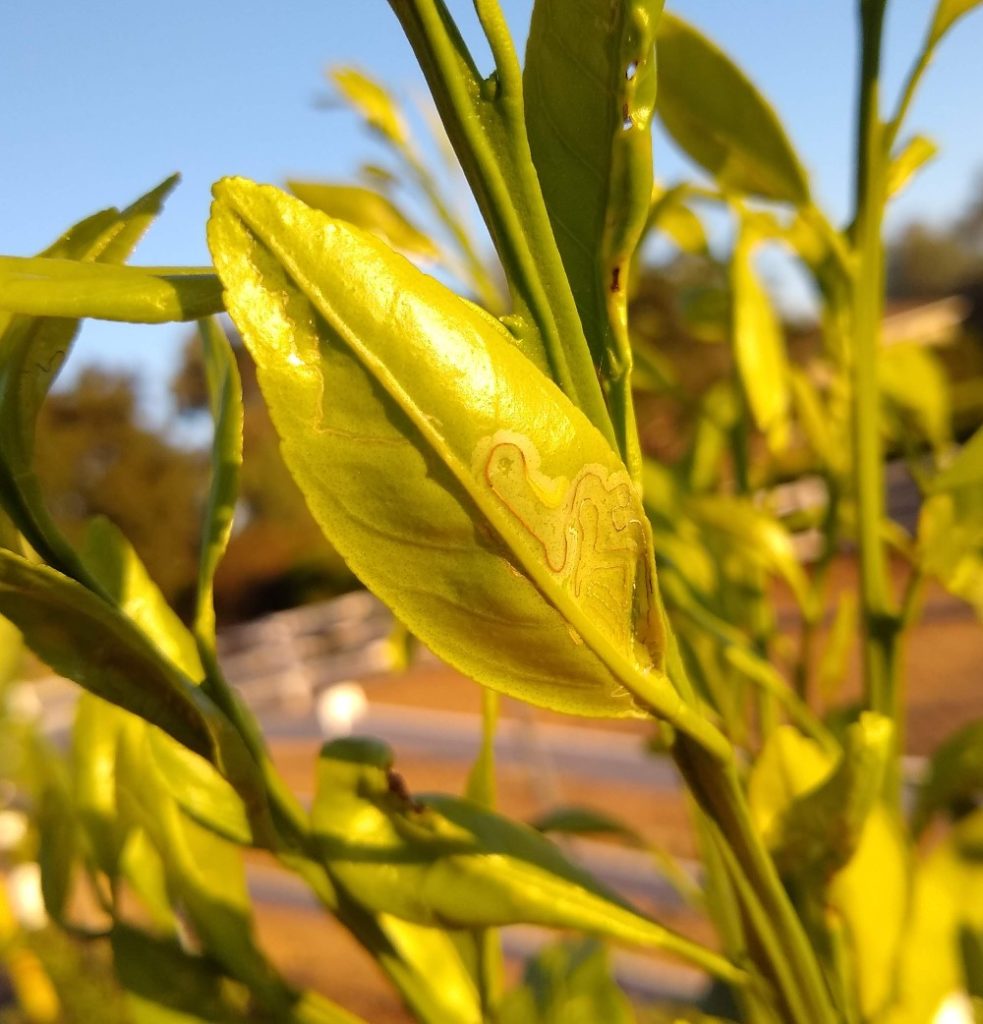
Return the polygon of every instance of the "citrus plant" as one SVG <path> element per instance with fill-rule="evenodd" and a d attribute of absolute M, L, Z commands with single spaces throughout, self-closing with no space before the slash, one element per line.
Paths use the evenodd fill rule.
<path fill-rule="evenodd" d="M 955 449 L 937 397 L 913 394 L 906 375 L 928 364 L 923 354 L 884 355 L 878 341 L 883 302 L 882 218 L 889 198 L 932 152 L 924 137 L 899 145 L 912 97 L 940 41 L 975 1 L 940 0 L 897 107 L 884 117 L 878 83 L 885 0 L 863 0 L 855 212 L 847 228 L 836 227 L 814 201 L 808 176 L 770 105 L 724 53 L 655 0 L 535 0 L 523 66 L 496 0 L 473 0 L 495 66 L 482 75 L 442 0 L 391 0 L 495 245 L 507 297 L 420 157 L 397 107 L 377 82 L 350 70 L 335 79 L 445 226 L 449 249 L 436 246 L 380 190 L 295 182 L 292 195 L 236 177 L 217 183 L 208 233 L 214 268 L 137 268 L 124 263 L 173 183 L 79 223 L 37 258 L 0 258 L 0 498 L 9 521 L 0 558 L 0 610 L 43 662 L 83 687 L 66 774 L 40 787 L 61 813 L 38 820 L 47 911 L 70 929 L 72 879 L 87 879 L 104 921 L 89 937 L 109 939 L 133 1019 L 353 1021 L 352 1014 L 284 981 L 254 939 L 242 851 L 266 850 L 297 875 L 378 962 L 416 1018 L 430 1023 L 567 1019 L 578 999 L 585 1020 L 631 1019 L 595 945 L 549 952 L 505 995 L 496 928 L 526 922 L 658 950 L 695 965 L 730 993 L 733 1018 L 751 1023 L 926 1022 L 952 991 L 982 993 L 978 811 L 980 728 L 972 724 L 938 751 L 911 813 L 902 801 L 903 639 L 929 574 L 980 608 L 979 566 L 983 551 L 983 434 Z M 320 525 L 360 578 L 436 653 L 487 688 L 485 741 L 464 797 L 414 794 L 397 774 L 383 741 L 350 737 L 322 749 L 312 807 L 303 808 L 275 771 L 259 728 L 225 680 L 216 655 L 212 581 L 231 531 L 241 454 L 241 399 L 234 356 L 214 314 L 227 310 L 252 357 L 287 463 Z M 179 621 L 115 526 L 95 520 L 82 547 L 68 545 L 46 509 L 32 466 L 35 416 L 84 316 L 142 322 L 199 319 L 215 434 L 193 622 Z M 493 810 L 496 693 L 573 715 L 651 720 L 691 797 L 716 945 L 707 948 L 641 913 L 570 861 L 544 835 Z M 700 201 L 726 208 L 736 224 L 726 316 L 736 375 L 702 397 L 689 454 L 676 466 L 654 462 L 638 440 L 632 362 L 657 363 L 628 324 L 640 243 L 653 229 L 701 246 Z M 864 691 L 861 706 L 824 721 L 810 703 L 829 569 L 845 539 L 858 546 Z M 823 303 L 824 387 L 789 362 L 778 320 L 756 272 L 755 253 L 764 244 L 784 244 L 813 276 Z M 754 500 L 756 466 L 777 466 L 796 437 L 825 484 L 818 560 L 809 572 L 796 560 L 788 526 Z M 926 496 L 917 538 L 892 526 L 883 510 L 885 437 L 910 460 Z M 655 184 L 650 130 L 655 115 L 706 174 L 706 183 Z M 801 648 L 787 680 L 768 594 L 773 576 L 783 577 L 802 613 Z M 445 252 L 476 302 L 424 273 L 392 247 L 426 258 Z M 908 566 L 900 601 L 887 568 L 890 547 Z M 819 674 L 842 671 L 835 643 Z M 852 632 L 849 604 L 832 637 Z"/>

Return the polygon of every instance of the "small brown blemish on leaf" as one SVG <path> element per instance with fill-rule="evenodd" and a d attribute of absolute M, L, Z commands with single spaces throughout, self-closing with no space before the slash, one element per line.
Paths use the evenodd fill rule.
<path fill-rule="evenodd" d="M 611 293 L 616 293 L 620 291 L 620 266 L 615 266 L 612 270 L 610 289 Z"/>

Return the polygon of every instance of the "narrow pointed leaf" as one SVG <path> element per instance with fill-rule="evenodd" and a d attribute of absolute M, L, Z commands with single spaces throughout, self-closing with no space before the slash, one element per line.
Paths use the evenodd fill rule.
<path fill-rule="evenodd" d="M 59 317 L 27 317 L 0 311 L 0 502 L 34 549 L 54 567 L 74 577 L 84 578 L 84 569 L 48 514 L 32 465 L 36 422 L 39 410 L 69 351 L 78 329 L 78 321 Z M 40 255 L 55 259 L 117 264 L 127 257 L 177 181 L 176 177 L 167 180 L 122 211 L 111 209 L 93 215 L 78 223 Z"/>
<path fill-rule="evenodd" d="M 731 281 L 733 293 L 733 341 L 736 359 L 742 382 L 755 422 L 760 430 L 781 443 L 790 401 L 789 370 L 782 329 L 770 298 L 759 280 L 754 263 L 755 239 L 753 229 L 742 227 L 732 256 Z"/>
<path fill-rule="evenodd" d="M 402 146 L 407 143 L 409 136 L 408 128 L 394 99 L 380 83 L 357 69 L 350 67 L 341 67 L 330 70 L 329 77 L 346 102 L 361 115 L 371 128 L 395 145 Z"/>
<path fill-rule="evenodd" d="M 620 0 L 602 6 L 590 0 L 538 0 L 534 3 L 523 78 L 530 148 L 553 229 L 595 364 L 600 367 L 620 444 L 626 453 L 637 443 L 630 391 L 631 350 L 627 332 L 627 293 L 630 263 L 648 216 L 652 187 L 652 146 L 650 128 L 656 85 L 654 38 L 663 0 Z"/>
<path fill-rule="evenodd" d="M 222 310 L 219 280 L 206 268 L 178 268 L 130 267 L 55 258 L 0 256 L 0 311 L 37 317 L 86 318 L 139 323 L 161 323 L 192 320 Z"/>
<path fill-rule="evenodd" d="M 161 656 L 158 649 L 130 620 L 85 588 L 48 567 L 35 565 L 9 552 L 0 552 L 0 612 L 19 628 L 31 649 L 56 672 L 79 683 L 91 692 L 158 726 L 180 743 L 214 764 L 247 793 L 257 794 L 256 769 L 231 726 L 192 681 Z"/>
<path fill-rule="evenodd" d="M 390 200 L 377 191 L 356 186 L 306 182 L 292 180 L 287 183 L 290 191 L 309 206 L 375 234 L 394 248 L 421 259 L 432 260 L 438 258 L 439 252 L 434 242 L 410 221 L 408 217 Z"/>
<path fill-rule="evenodd" d="M 283 445 L 283 454 L 319 523 L 352 567 L 424 643 L 491 688 L 569 713 L 620 716 L 644 714 L 637 698 L 722 752 L 717 730 L 683 704 L 661 672 L 664 643 L 647 529 L 637 493 L 610 447 L 550 381 L 534 372 L 493 320 L 363 233 L 315 212 L 273 189 L 231 179 L 217 186 L 209 237 L 231 312 L 258 367 L 259 380 Z"/>
<path fill-rule="evenodd" d="M 492 237 L 508 281 L 514 308 L 507 321 L 515 342 L 540 369 L 549 376 L 612 444 L 616 440 L 577 308 L 555 239 L 530 151 L 525 122 L 522 75 L 505 19 L 497 3 L 479 0 L 475 9 L 496 63 L 493 75 L 482 77 L 443 0 L 389 0 L 426 77 L 445 128 Z"/>
<path fill-rule="evenodd" d="M 203 668 L 194 637 L 168 605 L 127 540 L 108 520 L 98 518 L 90 524 L 83 549 L 85 563 L 106 592 L 174 667 L 196 682 L 202 678 Z M 222 835 L 242 844 L 251 843 L 252 833 L 242 799 L 211 763 L 157 730 L 148 733 L 148 743 L 164 782 L 171 794 L 191 817 Z M 236 781 L 241 785 L 249 784 L 250 801 L 254 806 L 263 807 L 266 798 L 250 772 Z M 217 368 L 206 360 L 206 372 L 210 373 Z M 239 745 L 231 737 L 227 742 Z"/>
<path fill-rule="evenodd" d="M 759 197 L 805 205 L 810 197 L 807 176 L 773 108 L 729 57 L 694 27 L 677 17 L 666 13 L 661 20 L 657 36 L 658 74 L 657 112 L 673 140 L 724 187 Z"/>
<path fill-rule="evenodd" d="M 929 47 L 936 45 L 958 20 L 980 6 L 981 0 L 938 0 L 929 33 Z"/>
<path fill-rule="evenodd" d="M 359 903 L 371 910 L 392 914 L 420 924 L 447 927 L 488 927 L 524 923 L 584 931 L 676 954 L 738 984 L 744 975 L 718 956 L 646 918 L 570 862 L 541 834 L 465 800 L 430 793 L 413 800 L 401 779 L 392 772 L 392 752 L 379 741 L 353 738 L 326 744 L 319 758 L 317 791 L 312 809 L 312 826 L 330 871 Z"/>
<path fill-rule="evenodd" d="M 892 157 L 888 170 L 887 181 L 887 194 L 889 198 L 894 198 L 903 190 L 914 175 L 938 154 L 938 147 L 932 140 L 922 135 L 916 135 L 907 141 L 898 153 Z"/>
<path fill-rule="evenodd" d="M 236 504 L 238 496 L 243 447 L 243 422 L 242 387 L 234 353 L 227 337 L 215 320 L 202 321 L 200 328 L 208 396 L 214 427 L 211 457 L 211 480 L 205 511 L 196 598 L 196 632 L 210 645 L 214 645 L 215 619 L 213 591 L 214 577 L 231 535 Z"/>

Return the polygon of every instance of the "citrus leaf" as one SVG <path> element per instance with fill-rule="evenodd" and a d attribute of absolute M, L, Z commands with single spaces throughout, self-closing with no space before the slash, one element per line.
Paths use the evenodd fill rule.
<path fill-rule="evenodd" d="M 789 370 L 782 328 L 770 298 L 760 282 L 754 264 L 756 232 L 745 223 L 739 232 L 731 263 L 731 283 L 733 291 L 733 341 L 736 359 L 742 382 L 755 422 L 760 430 L 779 442 L 783 439 L 790 400 Z"/>
<path fill-rule="evenodd" d="M 239 179 L 219 183 L 208 235 L 232 315 L 257 365 L 259 381 L 282 442 L 284 457 L 321 526 L 352 567 L 414 633 L 447 660 L 493 689 L 568 713 L 614 716 L 644 715 L 644 703 L 719 752 L 725 748 L 715 729 L 680 700 L 662 672 L 663 636 L 648 531 L 637 493 L 620 461 L 603 438 L 549 380 L 533 372 L 498 324 L 359 230 L 329 219 L 277 191 Z"/>
<path fill-rule="evenodd" d="M 630 263 L 648 217 L 653 182 L 651 124 L 656 85 L 654 38 L 663 0 L 622 0 L 604 5 L 587 0 L 537 0 L 533 7 L 523 78 L 529 144 L 553 230 L 595 364 L 599 368 L 623 451 L 631 451 L 637 436 L 630 395 L 631 350 L 627 330 L 627 293 Z"/>
<path fill-rule="evenodd" d="M 213 319 L 201 321 L 200 331 L 209 404 L 214 425 L 211 459 L 211 478 L 205 513 L 196 596 L 195 631 L 210 646 L 214 646 L 215 620 L 213 597 L 214 577 L 231 535 L 239 487 L 243 445 L 243 422 L 242 387 L 234 353 L 225 333 Z"/>
<path fill-rule="evenodd" d="M 219 281 L 207 268 L 167 268 L 118 266 L 67 259 L 0 256 L 0 311 L 37 317 L 87 318 L 138 323 L 162 323 L 191 320 L 222 310 Z"/>
<path fill-rule="evenodd" d="M 658 78 L 657 112 L 670 135 L 680 148 L 718 180 L 720 186 L 763 198 L 785 201 L 801 206 L 809 201 L 808 178 L 773 108 L 729 57 L 694 27 L 674 15 L 665 14 L 661 20 L 657 34 Z"/>
<path fill-rule="evenodd" d="M 317 789 L 310 820 L 328 868 L 355 900 L 368 909 L 436 927 L 481 928 L 523 923 L 584 931 L 675 954 L 738 984 L 744 975 L 720 957 L 643 916 L 563 857 L 557 848 L 537 832 L 465 800 L 429 793 L 414 800 L 392 768 L 392 753 L 384 743 L 364 738 L 347 738 L 326 744 L 319 759 Z"/>
<path fill-rule="evenodd" d="M 287 183 L 290 191 L 309 206 L 375 234 L 394 248 L 426 260 L 438 259 L 439 252 L 434 242 L 410 221 L 407 217 L 391 200 L 371 189 L 354 186 L 291 180 Z"/>
<path fill-rule="evenodd" d="M 894 198 L 903 190 L 914 175 L 938 154 L 938 145 L 924 135 L 915 135 L 904 144 L 900 150 L 891 159 L 887 174 L 887 198 Z"/>
<path fill-rule="evenodd" d="M 68 353 L 79 326 L 78 321 L 59 317 L 26 317 L 0 311 L 0 503 L 34 549 L 55 568 L 82 580 L 86 574 L 78 559 L 49 516 L 32 466 L 37 415 Z M 109 209 L 93 215 L 75 225 L 42 254 L 44 258 L 117 264 L 126 258 L 152 219 L 159 213 L 164 199 L 178 181 L 175 175 L 123 210 Z"/>

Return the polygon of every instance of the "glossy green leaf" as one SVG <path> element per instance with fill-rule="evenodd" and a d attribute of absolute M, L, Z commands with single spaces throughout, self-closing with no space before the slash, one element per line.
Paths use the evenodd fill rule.
<path fill-rule="evenodd" d="M 756 424 L 760 430 L 780 445 L 784 436 L 790 400 L 788 364 L 782 327 L 770 298 L 760 281 L 754 263 L 756 233 L 746 222 L 740 229 L 731 259 L 731 284 L 733 292 L 733 341 L 735 356 L 742 384 Z"/>
<path fill-rule="evenodd" d="M 493 74 L 482 77 L 443 0 L 413 0 L 409 3 L 390 1 L 426 77 L 445 128 L 492 237 L 508 281 L 514 308 L 506 320 L 514 342 L 544 373 L 548 375 L 613 445 L 616 440 L 579 314 L 554 236 L 530 151 L 525 120 L 522 75 L 507 24 L 497 2 L 479 0 L 475 9 L 496 64 Z"/>
<path fill-rule="evenodd" d="M 718 180 L 722 188 L 805 206 L 809 199 L 808 178 L 772 107 L 731 59 L 695 28 L 674 15 L 665 14 L 657 33 L 658 79 L 657 112 L 670 135 L 680 148 Z"/>
<path fill-rule="evenodd" d="M 938 0 L 929 33 L 929 46 L 935 45 L 952 27 L 958 20 L 980 6 L 981 0 Z"/>
<path fill-rule="evenodd" d="M 364 119 L 370 127 L 396 146 L 405 145 L 409 137 L 408 129 L 394 99 L 378 81 L 353 67 L 339 67 L 329 71 L 329 77 L 342 96 Z"/>
<path fill-rule="evenodd" d="M 356 186 L 290 180 L 287 184 L 290 191 L 309 206 L 375 234 L 394 248 L 413 256 L 428 260 L 438 259 L 439 251 L 433 241 L 411 222 L 407 216 L 390 200 L 377 191 Z"/>
<path fill-rule="evenodd" d="M 49 516 L 32 466 L 36 420 L 41 406 L 71 346 L 79 321 L 62 318 L 18 316 L 0 311 L 0 503 L 35 550 L 54 567 L 74 577 L 84 578 L 84 571 L 74 553 Z M 40 255 L 56 259 L 116 264 L 126 258 L 178 180 L 173 176 L 122 211 L 107 209 L 80 222 Z"/>
<path fill-rule="evenodd" d="M 208 235 L 232 314 L 256 363 L 261 387 L 282 441 L 284 457 L 322 528 L 357 573 L 427 645 L 460 669 L 501 692 L 570 713 L 615 716 L 644 714 L 640 700 L 717 751 L 724 747 L 713 727 L 682 703 L 662 674 L 662 627 L 647 531 L 636 490 L 610 447 L 550 381 L 534 373 L 494 320 L 424 275 L 369 236 L 307 208 L 274 189 L 234 179 L 219 184 Z"/>
<path fill-rule="evenodd" d="M 631 351 L 627 329 L 627 293 L 630 264 L 648 217 L 652 187 L 651 121 L 656 89 L 654 38 L 663 0 L 621 0 L 602 6 L 590 0 L 536 0 L 533 8 L 523 76 L 527 127 L 532 157 L 554 233 L 594 361 L 599 368 L 623 452 L 638 452 L 630 389 Z"/>
<path fill-rule="evenodd" d="M 500 1024 L 551 1024 L 556 1021 L 570 1024 L 633 1024 L 635 1017 L 630 1001 L 619 988 L 612 975 L 610 961 L 604 946 L 594 940 L 585 940 L 575 944 L 558 944 L 546 948 L 526 966 L 522 983 L 508 995 L 497 1018 Z"/>
<path fill-rule="evenodd" d="M 914 175 L 937 155 L 938 147 L 935 142 L 923 135 L 915 135 L 904 144 L 900 150 L 892 158 L 887 171 L 887 198 L 894 198 L 905 188 Z"/>
<path fill-rule="evenodd" d="M 87 318 L 138 323 L 162 323 L 190 320 L 221 311 L 221 289 L 217 277 L 206 268 L 167 268 L 119 266 L 75 260 L 40 257 L 26 258 L 0 255 L 0 309 L 9 313 L 38 317 Z"/>
<path fill-rule="evenodd" d="M 488 927 L 519 923 L 577 929 L 671 952 L 729 980 L 741 981 L 742 973 L 712 953 L 645 918 L 569 862 L 540 834 L 467 801 L 432 794 L 414 800 L 392 768 L 392 751 L 379 741 L 354 738 L 334 741 L 323 748 L 318 767 L 318 786 L 312 810 L 312 827 L 332 876 L 364 907 L 421 924 L 448 927 Z"/>
<path fill-rule="evenodd" d="M 215 320 L 204 320 L 200 326 L 207 391 L 214 427 L 211 456 L 211 478 L 205 513 L 196 597 L 195 630 L 210 645 L 214 645 L 215 621 L 213 594 L 214 577 L 231 535 L 236 504 L 238 497 L 243 445 L 243 420 L 242 387 L 234 353 L 227 337 Z"/>
<path fill-rule="evenodd" d="M 935 814 L 965 807 L 983 788 L 983 720 L 969 724 L 956 732 L 934 751 L 929 761 L 926 777 L 919 788 L 912 816 L 912 830 L 919 835 L 928 825 Z"/>

